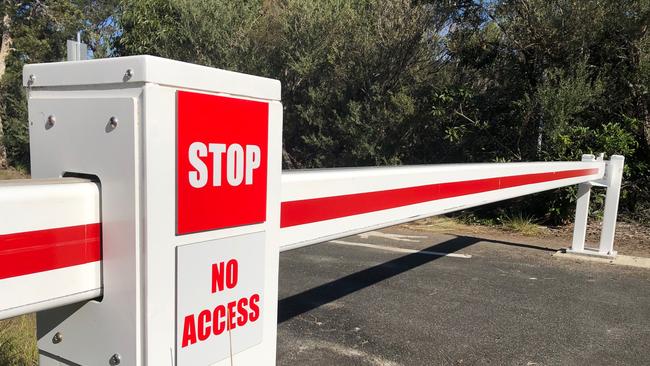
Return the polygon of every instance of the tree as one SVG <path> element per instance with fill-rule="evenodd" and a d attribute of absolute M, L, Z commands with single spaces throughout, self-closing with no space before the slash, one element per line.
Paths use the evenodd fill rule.
<path fill-rule="evenodd" d="M 556 160 L 577 159 L 583 153 L 622 153 L 628 156 L 623 207 L 636 212 L 640 205 L 648 207 L 647 189 L 641 184 L 650 173 L 647 162 L 650 158 L 646 135 L 648 115 L 647 71 L 647 29 L 650 22 L 650 1 L 630 1 L 589 2 L 569 0 L 501 0 L 474 4 L 459 10 L 449 35 L 449 49 L 454 65 L 463 69 L 455 75 L 468 86 L 473 103 L 465 109 L 472 111 L 478 136 L 468 131 L 465 146 L 484 149 L 483 157 L 498 160 Z M 547 196 L 533 204 L 558 220 L 568 217 L 569 200 L 556 201 Z"/>
<path fill-rule="evenodd" d="M 437 30 L 444 22 L 444 18 L 433 12 L 433 6 L 415 5 L 405 0 L 369 0 L 353 2 L 340 0 L 311 1 L 299 0 L 257 2 L 148 0 L 144 1 L 125 1 L 119 21 L 123 31 L 115 47 L 121 55 L 145 53 L 281 79 L 283 86 L 283 100 L 285 108 L 284 163 L 286 167 L 310 167 L 396 163 L 400 161 L 402 140 L 401 127 L 415 116 L 415 92 L 421 84 L 430 81 L 435 62 L 429 55 L 438 47 Z"/>
<path fill-rule="evenodd" d="M 2 48 L 0 52 L 0 102 L 0 119 L 1 123 L 0 142 L 0 164 L 8 162 L 14 165 L 27 166 L 29 161 L 26 97 L 22 84 L 22 66 L 27 63 L 62 61 L 66 56 L 66 39 L 74 39 L 77 31 L 82 31 L 84 41 L 89 42 L 92 51 L 100 55 L 106 55 L 109 46 L 104 29 L 111 26 L 111 22 L 105 20 L 110 18 L 116 7 L 116 1 L 94 1 L 50 0 L 46 2 L 38 0 L 19 1 L 15 0 L 6 0 L 2 2 L 3 18 L 3 31 Z M 5 160 L 3 154 L 6 150 Z"/>
<path fill-rule="evenodd" d="M 6 66 L 0 87 L 2 98 L 0 116 L 8 160 L 13 164 L 26 164 L 28 159 L 24 92 L 20 83 L 20 71 L 25 62 L 55 61 L 64 58 L 64 41 L 81 29 L 95 56 L 149 54 L 231 70 L 281 79 L 284 108 L 284 166 L 290 168 L 359 165 L 488 161 L 576 160 L 584 153 L 623 153 L 628 157 L 622 206 L 629 216 L 650 221 L 650 111 L 650 34 L 650 0 L 579 1 L 573 0 L 470 0 L 453 1 L 399 0 L 268 0 L 246 1 L 210 0 L 55 0 L 4 1 L 3 47 L 0 51 Z M 520 201 L 530 211 L 555 222 L 570 217 L 571 195 L 552 195 Z"/>

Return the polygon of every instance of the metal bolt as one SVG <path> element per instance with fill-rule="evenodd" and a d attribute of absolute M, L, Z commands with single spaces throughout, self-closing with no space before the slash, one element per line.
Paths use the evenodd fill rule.
<path fill-rule="evenodd" d="M 28 84 L 30 84 L 30 85 L 34 83 L 36 79 L 36 76 L 33 74 L 31 74 L 29 75 Z"/>
<path fill-rule="evenodd" d="M 54 344 L 58 344 L 58 343 L 62 342 L 63 338 L 62 334 L 60 332 L 56 332 L 52 339 L 52 341 Z"/>
<path fill-rule="evenodd" d="M 124 76 L 124 81 L 128 80 L 133 77 L 134 71 L 133 73 L 133 69 L 127 69 Z"/>
<path fill-rule="evenodd" d="M 109 125 L 111 129 L 115 129 L 117 126 L 119 121 L 117 117 L 113 116 L 109 119 Z"/>
<path fill-rule="evenodd" d="M 46 127 L 47 129 L 51 128 L 55 125 L 56 121 L 56 117 L 53 115 L 49 115 L 46 122 Z"/>
<path fill-rule="evenodd" d="M 109 358 L 109 363 L 111 366 L 115 366 L 120 364 L 121 362 L 121 356 L 117 353 L 113 355 L 112 355 L 110 359 Z"/>

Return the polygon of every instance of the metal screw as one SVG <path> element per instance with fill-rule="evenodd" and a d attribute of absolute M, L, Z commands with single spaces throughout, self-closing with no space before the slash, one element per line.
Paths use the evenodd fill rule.
<path fill-rule="evenodd" d="M 36 76 L 33 74 L 31 74 L 29 75 L 28 84 L 30 84 L 30 85 L 34 83 L 36 79 Z"/>
<path fill-rule="evenodd" d="M 56 122 L 56 117 L 53 115 L 49 115 L 46 122 L 46 129 L 52 128 Z"/>
<path fill-rule="evenodd" d="M 124 81 L 128 80 L 133 77 L 134 71 L 133 73 L 133 69 L 127 69 L 124 76 Z"/>
<path fill-rule="evenodd" d="M 109 119 L 109 125 L 111 129 L 115 129 L 117 126 L 119 121 L 117 117 L 113 116 Z"/>
<path fill-rule="evenodd" d="M 109 363 L 111 366 L 115 366 L 120 364 L 121 362 L 121 356 L 117 353 L 113 355 L 112 355 L 110 359 L 109 358 Z"/>
<path fill-rule="evenodd" d="M 58 343 L 62 342 L 63 338 L 62 334 L 60 332 L 56 332 L 52 339 L 52 341 L 54 344 L 58 344 Z"/>

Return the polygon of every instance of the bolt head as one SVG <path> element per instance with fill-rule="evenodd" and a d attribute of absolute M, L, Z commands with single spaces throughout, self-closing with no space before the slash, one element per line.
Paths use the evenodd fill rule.
<path fill-rule="evenodd" d="M 119 365 L 121 362 L 121 356 L 117 353 L 113 355 L 112 355 L 110 359 L 109 360 L 109 365 L 114 366 Z"/>
<path fill-rule="evenodd" d="M 54 115 L 50 115 L 47 117 L 46 124 L 46 129 L 52 128 L 55 124 L 56 122 L 56 118 Z"/>
<path fill-rule="evenodd" d="M 133 69 L 127 69 L 125 73 L 125 79 L 127 80 L 133 77 L 134 73 Z"/>
<path fill-rule="evenodd" d="M 63 341 L 63 336 L 60 332 L 56 332 L 52 339 L 52 343 L 57 344 Z"/>
<path fill-rule="evenodd" d="M 30 74 L 29 76 L 29 80 L 28 78 L 30 84 L 35 82 L 36 78 L 36 76 L 34 74 Z"/>
<path fill-rule="evenodd" d="M 114 129 L 115 128 L 117 127 L 119 121 L 118 118 L 117 118 L 113 116 L 109 119 L 109 123 L 110 127 Z"/>

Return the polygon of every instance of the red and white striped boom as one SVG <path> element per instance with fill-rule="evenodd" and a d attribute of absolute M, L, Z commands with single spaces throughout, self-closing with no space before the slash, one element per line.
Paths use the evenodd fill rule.
<path fill-rule="evenodd" d="M 498 163 L 299 170 L 283 172 L 281 189 L 280 250 L 284 251 L 414 220 L 571 185 L 582 184 L 592 185 L 604 178 L 607 162 L 595 159 L 591 161 L 573 162 Z M 0 302 L 0 319 L 20 314 L 95 298 L 101 294 L 100 262 L 101 258 L 101 226 L 99 218 L 99 189 L 97 184 L 83 179 L 64 178 L 57 180 L 28 180 L 0 182 L 0 201 L 2 208 L 0 226 L 0 293 L 13 293 L 19 296 L 4 296 Z"/>
<path fill-rule="evenodd" d="M 99 186 L 84 179 L 64 178 L 60 179 L 0 181 L 0 295 L 0 319 L 92 299 L 101 296 L 101 235 Z"/>
<path fill-rule="evenodd" d="M 552 189 L 601 179 L 605 171 L 605 161 L 583 162 L 562 162 L 461 164 L 310 170 L 284 172 L 282 176 L 281 232 L 281 251 L 431 216 Z"/>

